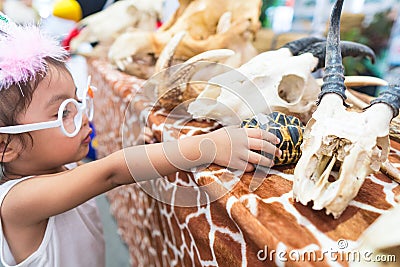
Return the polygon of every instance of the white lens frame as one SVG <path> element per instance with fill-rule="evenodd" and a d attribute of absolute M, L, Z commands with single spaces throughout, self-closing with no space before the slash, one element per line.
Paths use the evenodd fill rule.
<path fill-rule="evenodd" d="M 77 96 L 82 102 L 81 104 L 76 100 L 71 98 L 63 101 L 59 108 L 58 112 L 58 116 L 57 120 L 51 121 L 19 125 L 0 127 L 0 133 L 9 134 L 17 134 L 39 130 L 54 128 L 60 127 L 64 135 L 69 137 L 73 137 L 77 135 L 81 128 L 82 124 L 82 115 L 86 108 L 86 100 L 88 89 L 89 91 L 91 77 L 88 75 L 88 81 L 86 89 L 77 89 Z M 63 113 L 65 108 L 69 103 L 73 103 L 77 109 L 77 113 L 74 118 L 74 122 L 75 128 L 74 132 L 70 133 L 67 132 L 63 124 Z M 91 121 L 94 113 L 93 102 L 91 102 L 90 114 L 87 114 L 89 121 Z"/>
<path fill-rule="evenodd" d="M 84 110 L 83 104 L 78 102 L 74 99 L 67 99 L 62 102 L 58 111 L 58 116 L 57 120 L 45 122 L 42 122 L 27 124 L 11 126 L 4 127 L 0 127 L 0 133 L 11 134 L 17 134 L 39 130 L 54 128 L 60 127 L 62 131 L 66 136 L 71 137 L 75 136 L 79 131 L 81 127 L 82 123 L 82 114 Z M 69 103 L 73 103 L 77 108 L 77 113 L 74 118 L 74 123 L 76 128 L 74 132 L 70 133 L 65 129 L 63 122 L 63 113 L 65 108 Z"/>

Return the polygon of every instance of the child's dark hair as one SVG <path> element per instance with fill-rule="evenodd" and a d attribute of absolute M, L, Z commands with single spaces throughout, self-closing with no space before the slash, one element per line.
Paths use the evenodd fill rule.
<path fill-rule="evenodd" d="M 47 73 L 37 73 L 31 82 L 14 84 L 8 88 L 0 88 L 0 127 L 18 125 L 18 116 L 21 112 L 25 112 L 31 103 L 34 91 L 43 80 L 51 71 L 49 66 L 54 66 L 56 70 L 69 72 L 64 62 L 49 57 L 45 59 L 47 63 Z M 33 142 L 30 133 L 22 133 L 20 134 L 9 134 L 6 140 L 2 151 L 0 151 L 1 155 L 0 164 L 1 170 L 0 177 L 7 177 L 6 174 L 4 159 L 4 154 L 8 145 L 14 137 L 19 139 L 24 149 L 27 145 L 27 138 L 24 138 L 24 135 L 28 136 L 32 146 Z"/>

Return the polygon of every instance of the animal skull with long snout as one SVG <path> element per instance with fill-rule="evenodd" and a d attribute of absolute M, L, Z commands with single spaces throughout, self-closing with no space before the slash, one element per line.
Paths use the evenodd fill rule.
<path fill-rule="evenodd" d="M 161 53 L 159 58 L 155 66 L 155 70 L 156 74 L 150 80 L 155 86 L 155 95 L 157 95 L 157 104 L 169 112 L 182 104 L 198 95 L 198 91 L 203 89 L 205 83 L 200 81 L 205 81 L 210 74 L 217 74 L 221 69 L 217 63 L 219 61 L 225 59 L 234 55 L 234 51 L 227 49 L 220 49 L 210 50 L 199 54 L 192 57 L 183 63 L 172 66 L 172 64 L 177 47 L 187 33 L 183 31 L 176 34 L 167 44 Z M 207 77 L 200 77 L 201 70 L 205 73 Z"/>
<path fill-rule="evenodd" d="M 346 100 L 342 60 L 339 43 L 340 39 L 339 29 L 340 17 L 343 0 L 337 0 L 333 9 L 331 17 L 331 23 L 327 39 L 325 72 L 317 109 L 313 114 L 305 129 L 302 147 L 302 154 L 295 168 L 293 189 L 294 199 L 304 205 L 313 200 L 313 209 L 317 210 L 326 209 L 326 214 L 332 214 L 334 218 L 338 218 L 357 194 L 367 175 L 379 170 L 382 163 L 386 161 L 389 151 L 389 127 L 391 119 L 398 114 L 400 102 L 400 87 L 392 86 L 379 97 L 372 101 L 370 106 L 360 113 L 347 111 L 344 101 Z"/>
<path fill-rule="evenodd" d="M 189 106 L 188 111 L 195 118 L 209 118 L 217 120 L 226 125 L 239 124 L 242 120 L 260 113 L 268 113 L 273 110 L 296 116 L 305 123 L 309 120 L 316 107 L 316 101 L 321 87 L 312 76 L 312 72 L 317 68 L 324 66 L 325 54 L 321 47 L 325 47 L 325 39 L 313 37 L 306 37 L 289 43 L 277 50 L 269 51 L 259 54 L 238 68 L 216 76 L 209 80 L 212 85 L 208 86 Z M 375 57 L 374 53 L 369 47 L 352 42 L 341 42 L 343 56 L 362 56 L 369 57 L 373 62 Z"/>
<path fill-rule="evenodd" d="M 270 113 L 269 108 L 286 113 L 299 114 L 306 114 L 311 112 L 320 89 L 315 80 L 311 75 L 311 71 L 317 66 L 318 60 L 310 53 L 297 56 L 293 56 L 289 49 L 284 48 L 276 50 L 265 52 L 255 57 L 240 67 L 213 77 L 209 80 L 210 86 L 207 86 L 193 102 L 189 104 L 188 112 L 192 114 L 194 118 L 210 118 L 218 121 L 225 125 L 238 125 L 242 120 L 253 116 L 259 113 Z"/>

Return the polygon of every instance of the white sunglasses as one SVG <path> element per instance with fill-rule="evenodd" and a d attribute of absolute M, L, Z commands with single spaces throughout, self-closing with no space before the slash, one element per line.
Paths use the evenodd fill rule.
<path fill-rule="evenodd" d="M 45 129 L 60 127 L 62 131 L 65 135 L 69 137 L 73 137 L 77 135 L 81 128 L 82 124 L 82 118 L 83 112 L 85 112 L 90 122 L 93 118 L 94 110 L 93 96 L 93 92 L 97 89 L 90 85 L 91 80 L 91 76 L 88 76 L 87 86 L 83 89 L 78 88 L 76 93 L 77 97 L 81 102 L 71 98 L 64 100 L 60 106 L 58 112 L 58 116 L 57 120 L 45 122 L 41 122 L 21 125 L 8 126 L 4 127 L 0 127 L 0 133 L 11 134 L 16 134 L 28 132 Z"/>

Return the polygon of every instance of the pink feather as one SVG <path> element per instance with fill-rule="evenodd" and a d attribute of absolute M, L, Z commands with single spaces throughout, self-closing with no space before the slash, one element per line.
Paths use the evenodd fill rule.
<path fill-rule="evenodd" d="M 9 88 L 13 84 L 22 82 L 23 83 L 29 82 L 37 73 L 46 71 L 46 65 L 45 58 L 50 57 L 60 61 L 64 61 L 68 54 L 66 50 L 62 48 L 58 42 L 53 38 L 42 33 L 37 26 L 18 26 L 10 28 L 13 29 L 0 39 L 0 90 Z"/>

